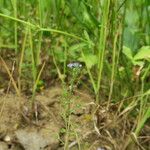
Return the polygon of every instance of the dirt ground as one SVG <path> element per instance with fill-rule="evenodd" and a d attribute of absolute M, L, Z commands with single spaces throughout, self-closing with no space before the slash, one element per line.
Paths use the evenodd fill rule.
<path fill-rule="evenodd" d="M 19 97 L 14 94 L 6 94 L 2 92 L 0 94 L 0 150 L 63 150 L 63 143 L 66 135 L 64 131 L 65 127 L 65 123 L 62 116 L 63 111 L 61 106 L 63 98 L 62 97 L 62 88 L 57 86 L 49 89 L 44 90 L 40 93 L 35 96 L 35 103 L 34 108 L 31 108 L 31 98 L 23 95 L 24 96 Z M 71 115 L 72 130 L 69 137 L 69 150 L 76 150 L 80 148 L 82 150 L 122 150 L 125 144 L 131 129 L 133 125 L 131 121 L 128 120 L 126 115 L 118 117 L 117 112 L 117 106 L 112 106 L 108 112 L 105 106 L 97 106 L 92 102 L 94 101 L 90 94 L 84 91 L 77 90 L 74 94 L 74 102 L 75 108 Z M 150 147 L 150 141 L 142 140 L 141 138 L 139 147 L 138 143 L 134 144 L 133 150 L 139 150 L 145 147 L 146 150 Z M 144 137 L 150 135 L 150 130 L 147 125 L 142 133 Z"/>

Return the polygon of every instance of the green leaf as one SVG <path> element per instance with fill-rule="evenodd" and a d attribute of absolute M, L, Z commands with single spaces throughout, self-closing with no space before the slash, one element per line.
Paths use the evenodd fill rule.
<path fill-rule="evenodd" d="M 7 9 L 0 7 L 1 12 L 6 15 L 11 15 L 11 11 L 10 11 Z"/>
<path fill-rule="evenodd" d="M 125 56 L 131 60 L 133 60 L 132 52 L 130 48 L 123 46 L 123 51 L 124 55 L 127 55 Z"/>
<path fill-rule="evenodd" d="M 139 51 L 134 57 L 135 62 L 137 60 L 145 59 L 146 60 L 150 60 L 150 46 L 143 46 Z"/>
<path fill-rule="evenodd" d="M 126 20 L 127 25 L 131 27 L 131 26 L 134 27 L 132 26 L 137 26 L 137 21 L 138 23 L 139 17 L 138 12 L 136 10 L 130 9 L 131 10 L 127 10 L 126 15 L 125 22 Z"/>
<path fill-rule="evenodd" d="M 91 30 L 98 26 L 99 24 L 99 23 L 95 17 L 94 17 L 91 8 L 90 10 L 90 6 L 87 5 L 85 1 L 86 0 L 67 0 L 67 3 L 71 11 L 71 12 L 76 18 L 80 23 L 81 24 L 88 29 Z"/>
<path fill-rule="evenodd" d="M 75 44 L 70 47 L 69 48 L 68 53 L 69 51 L 69 56 L 73 57 L 73 59 L 77 59 L 78 58 L 80 53 L 83 47 L 84 48 L 87 44 L 82 42 L 82 43 Z"/>
<path fill-rule="evenodd" d="M 144 61 L 133 61 L 135 60 L 132 61 L 133 65 L 144 66 Z"/>
<path fill-rule="evenodd" d="M 87 68 L 91 69 L 92 67 L 93 66 L 98 63 L 98 57 L 96 55 L 92 54 L 85 54 L 84 57 L 79 58 L 80 61 L 84 61 L 87 67 Z"/>
<path fill-rule="evenodd" d="M 64 62 L 65 56 L 63 55 L 65 55 L 63 50 L 61 48 L 57 48 L 54 52 L 56 59 L 60 61 L 58 62 Z"/>
<path fill-rule="evenodd" d="M 94 44 L 90 38 L 90 37 L 87 31 L 85 29 L 84 31 L 84 35 L 87 41 L 88 41 L 88 45 L 91 50 L 92 48 L 92 47 Z"/>
<path fill-rule="evenodd" d="M 148 90 L 143 94 L 150 95 L 150 89 Z"/>
<path fill-rule="evenodd" d="M 82 42 L 82 43 L 75 44 L 69 48 L 69 52 L 76 51 L 80 51 L 81 49 L 87 45 L 87 44 Z"/>
<path fill-rule="evenodd" d="M 140 121 L 140 122 L 137 127 L 135 131 L 136 135 L 139 134 L 140 131 L 143 127 L 146 122 L 150 117 L 150 108 L 147 108 L 145 111 L 144 115 Z"/>

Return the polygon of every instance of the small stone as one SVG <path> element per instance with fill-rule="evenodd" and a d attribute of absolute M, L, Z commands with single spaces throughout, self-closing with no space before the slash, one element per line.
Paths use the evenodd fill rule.
<path fill-rule="evenodd" d="M 4 138 L 5 143 L 6 142 L 10 142 L 11 141 L 11 137 L 8 135 L 7 134 Z"/>
<path fill-rule="evenodd" d="M 59 134 L 59 129 L 56 125 L 51 123 L 50 125 L 44 126 L 44 127 L 40 129 L 32 128 L 27 128 L 18 130 L 14 133 L 16 133 L 16 136 L 19 142 L 24 148 L 26 150 L 43 150 L 46 148 L 44 147 L 49 147 L 51 149 L 57 149 L 58 145 L 59 145 L 59 141 L 57 137 L 58 132 Z"/>

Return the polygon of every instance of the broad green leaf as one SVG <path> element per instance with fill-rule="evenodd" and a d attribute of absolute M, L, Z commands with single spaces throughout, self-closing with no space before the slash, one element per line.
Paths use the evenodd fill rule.
<path fill-rule="evenodd" d="M 123 46 L 123 51 L 124 55 L 127 55 L 125 56 L 131 60 L 133 60 L 132 52 L 130 48 Z"/>
<path fill-rule="evenodd" d="M 75 44 L 69 48 L 69 51 L 80 51 L 81 49 L 82 48 L 86 46 L 88 44 L 81 42 L 83 43 Z"/>
<path fill-rule="evenodd" d="M 91 67 L 98 63 L 98 57 L 96 55 L 92 54 L 87 54 L 85 55 L 81 58 L 79 58 L 80 61 L 84 61 L 86 65 L 89 69 L 93 68 Z"/>
<path fill-rule="evenodd" d="M 143 46 L 139 51 L 134 57 L 135 62 L 137 60 L 145 59 L 146 60 L 150 60 L 150 46 Z"/>
<path fill-rule="evenodd" d="M 132 61 L 133 65 L 144 66 L 144 61 L 136 61 L 134 60 Z"/>
<path fill-rule="evenodd" d="M 11 15 L 11 11 L 7 9 L 0 7 L 1 12 L 6 15 Z"/>
<path fill-rule="evenodd" d="M 68 52 L 69 52 L 69 56 L 73 57 L 73 59 L 77 59 L 78 58 L 80 53 L 83 47 L 84 48 L 87 44 L 82 42 L 82 43 L 72 45 L 69 49 Z"/>
<path fill-rule="evenodd" d="M 90 38 L 88 33 L 85 29 L 84 31 L 84 35 L 85 37 L 88 42 L 89 49 L 90 47 L 91 49 L 94 44 Z"/>

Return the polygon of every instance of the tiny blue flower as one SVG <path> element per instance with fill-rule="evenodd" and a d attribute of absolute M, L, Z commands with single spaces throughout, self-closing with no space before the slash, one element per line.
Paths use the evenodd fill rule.
<path fill-rule="evenodd" d="M 67 67 L 72 69 L 75 68 L 81 68 L 82 66 L 82 64 L 78 62 L 73 62 L 68 64 L 67 63 Z"/>

